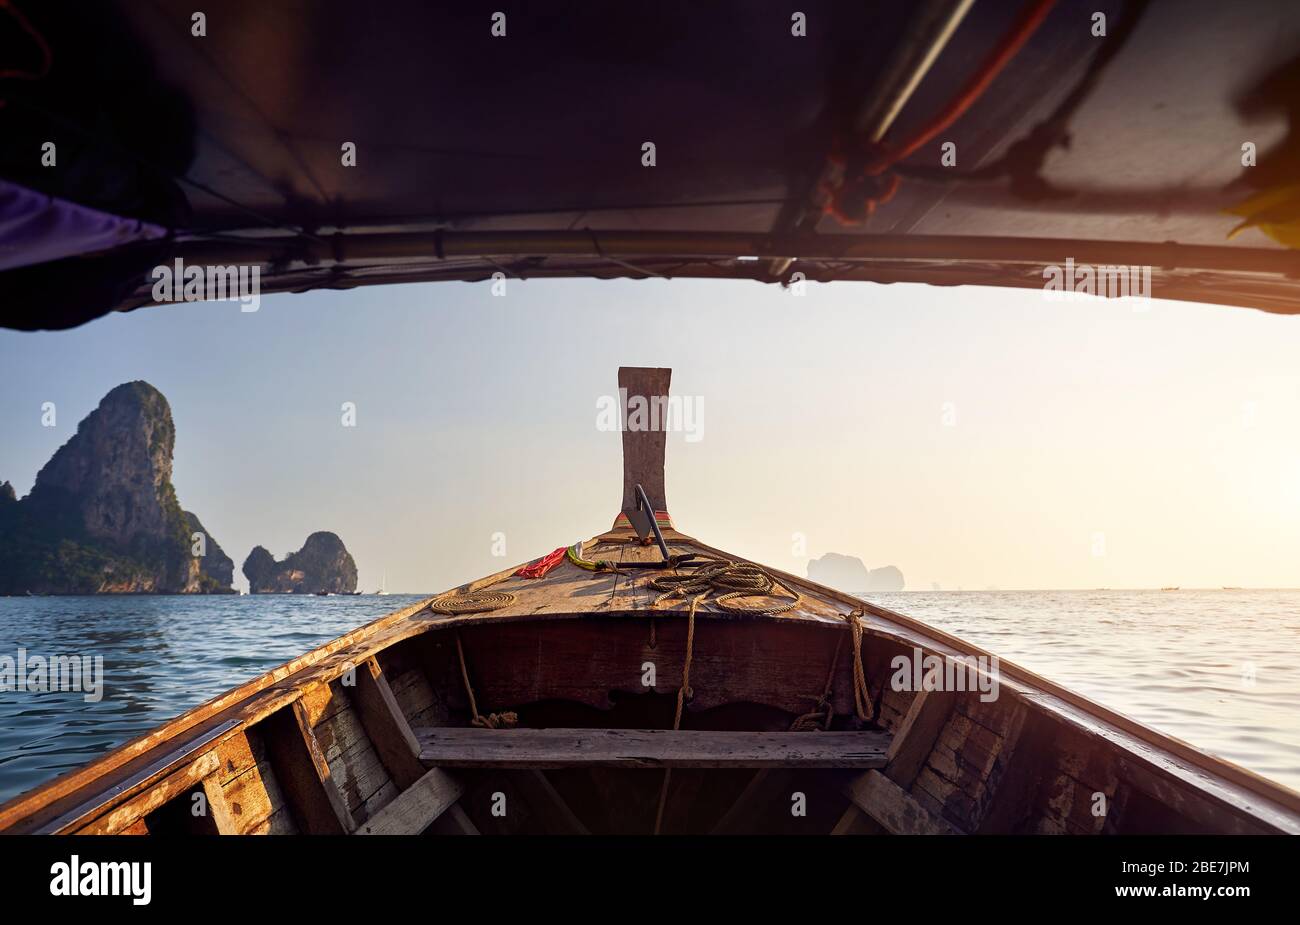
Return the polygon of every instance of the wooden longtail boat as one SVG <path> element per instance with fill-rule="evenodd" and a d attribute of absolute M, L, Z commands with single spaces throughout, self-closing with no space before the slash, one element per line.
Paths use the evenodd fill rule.
<path fill-rule="evenodd" d="M 379 834 L 572 833 L 1300 833 L 1300 794 L 1143 726 L 1010 663 L 978 662 L 989 654 L 918 621 L 781 571 L 761 569 L 679 532 L 665 512 L 665 432 L 624 429 L 624 511 L 609 530 L 569 550 L 540 578 L 509 569 L 385 616 L 211 700 L 95 761 L 0 806 L 0 830 L 9 833 Z M 997 686 L 911 690 L 895 681 L 894 659 L 919 653 L 972 668 Z M 670 370 L 623 369 L 618 379 L 627 403 L 667 398 Z M 764 595 L 751 594 L 754 577 L 774 582 Z"/>

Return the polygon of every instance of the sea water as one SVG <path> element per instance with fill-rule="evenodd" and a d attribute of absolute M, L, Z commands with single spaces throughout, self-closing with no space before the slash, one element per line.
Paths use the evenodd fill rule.
<path fill-rule="evenodd" d="M 1300 790 L 1300 591 L 1224 591 L 1002 591 L 869 594 L 871 601 L 928 622 L 1146 724 Z M 420 599 L 416 596 L 259 596 L 129 596 L 0 598 L 0 659 L 67 657 L 102 658 L 102 689 L 97 700 L 92 690 L 0 691 L 0 801 L 80 765 L 202 702 L 343 633 Z"/>

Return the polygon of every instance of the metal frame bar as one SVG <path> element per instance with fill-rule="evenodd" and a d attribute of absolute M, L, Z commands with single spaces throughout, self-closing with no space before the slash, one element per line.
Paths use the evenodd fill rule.
<path fill-rule="evenodd" d="M 287 257 L 303 263 L 377 263 L 433 259 L 544 256 L 592 257 L 637 256 L 696 259 L 762 256 L 860 261 L 915 260 L 948 263 L 970 262 L 1031 265 L 1059 264 L 1070 256 L 1078 263 L 1287 275 L 1300 280 L 1300 254 L 1284 249 L 1085 239 L 982 236 L 846 234 L 836 235 L 771 235 L 766 233 L 613 231 L 600 233 L 599 249 L 588 231 L 439 232 L 339 235 L 324 245 L 285 236 L 187 243 L 180 245 L 176 255 L 191 263 L 279 263 Z"/>

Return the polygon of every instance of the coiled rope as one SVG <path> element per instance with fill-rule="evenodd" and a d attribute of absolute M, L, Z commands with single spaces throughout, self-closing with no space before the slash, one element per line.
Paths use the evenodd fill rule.
<path fill-rule="evenodd" d="M 491 592 L 484 591 L 462 594 L 450 594 L 434 599 L 429 606 L 434 612 L 446 614 L 466 614 L 486 612 L 498 609 L 514 603 L 517 597 L 513 594 L 506 592 Z"/>
<path fill-rule="evenodd" d="M 758 615 L 775 615 L 789 611 L 800 603 L 801 596 L 779 584 L 774 578 L 759 566 L 713 557 L 707 557 L 700 561 L 680 567 L 671 575 L 659 576 L 651 579 L 648 586 L 662 593 L 655 599 L 654 606 L 673 597 L 690 598 L 693 605 L 703 602 L 710 592 L 721 592 L 711 603 L 725 611 Z M 739 599 L 760 596 L 790 598 L 778 604 L 760 607 L 738 603 Z"/>

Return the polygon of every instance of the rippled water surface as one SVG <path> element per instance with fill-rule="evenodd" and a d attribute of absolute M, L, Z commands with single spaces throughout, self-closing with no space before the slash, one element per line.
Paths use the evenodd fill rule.
<path fill-rule="evenodd" d="M 84 693 L 0 691 L 0 800 L 5 800 L 86 761 L 227 690 L 344 633 L 422 598 L 415 596 L 140 596 L 0 598 L 0 657 L 17 658 L 20 646 L 31 656 L 70 655 L 103 656 L 103 700 L 87 703 Z"/>
<path fill-rule="evenodd" d="M 1032 592 L 901 592 L 868 595 L 878 604 L 927 621 L 1145 723 L 1300 790 L 1300 591 Z M 104 697 L 88 704 L 81 693 L 0 693 L 0 801 L 86 761 L 178 714 L 321 643 L 419 599 L 415 596 L 303 597 L 292 596 L 130 597 L 0 598 L 0 657 L 15 658 L 21 646 L 31 655 L 101 655 L 104 660 Z"/>
<path fill-rule="evenodd" d="M 1165 733 L 1300 790 L 1300 591 L 1223 590 L 1219 591 L 1133 591 L 901 592 L 862 595 L 876 604 L 925 621 Z"/>

